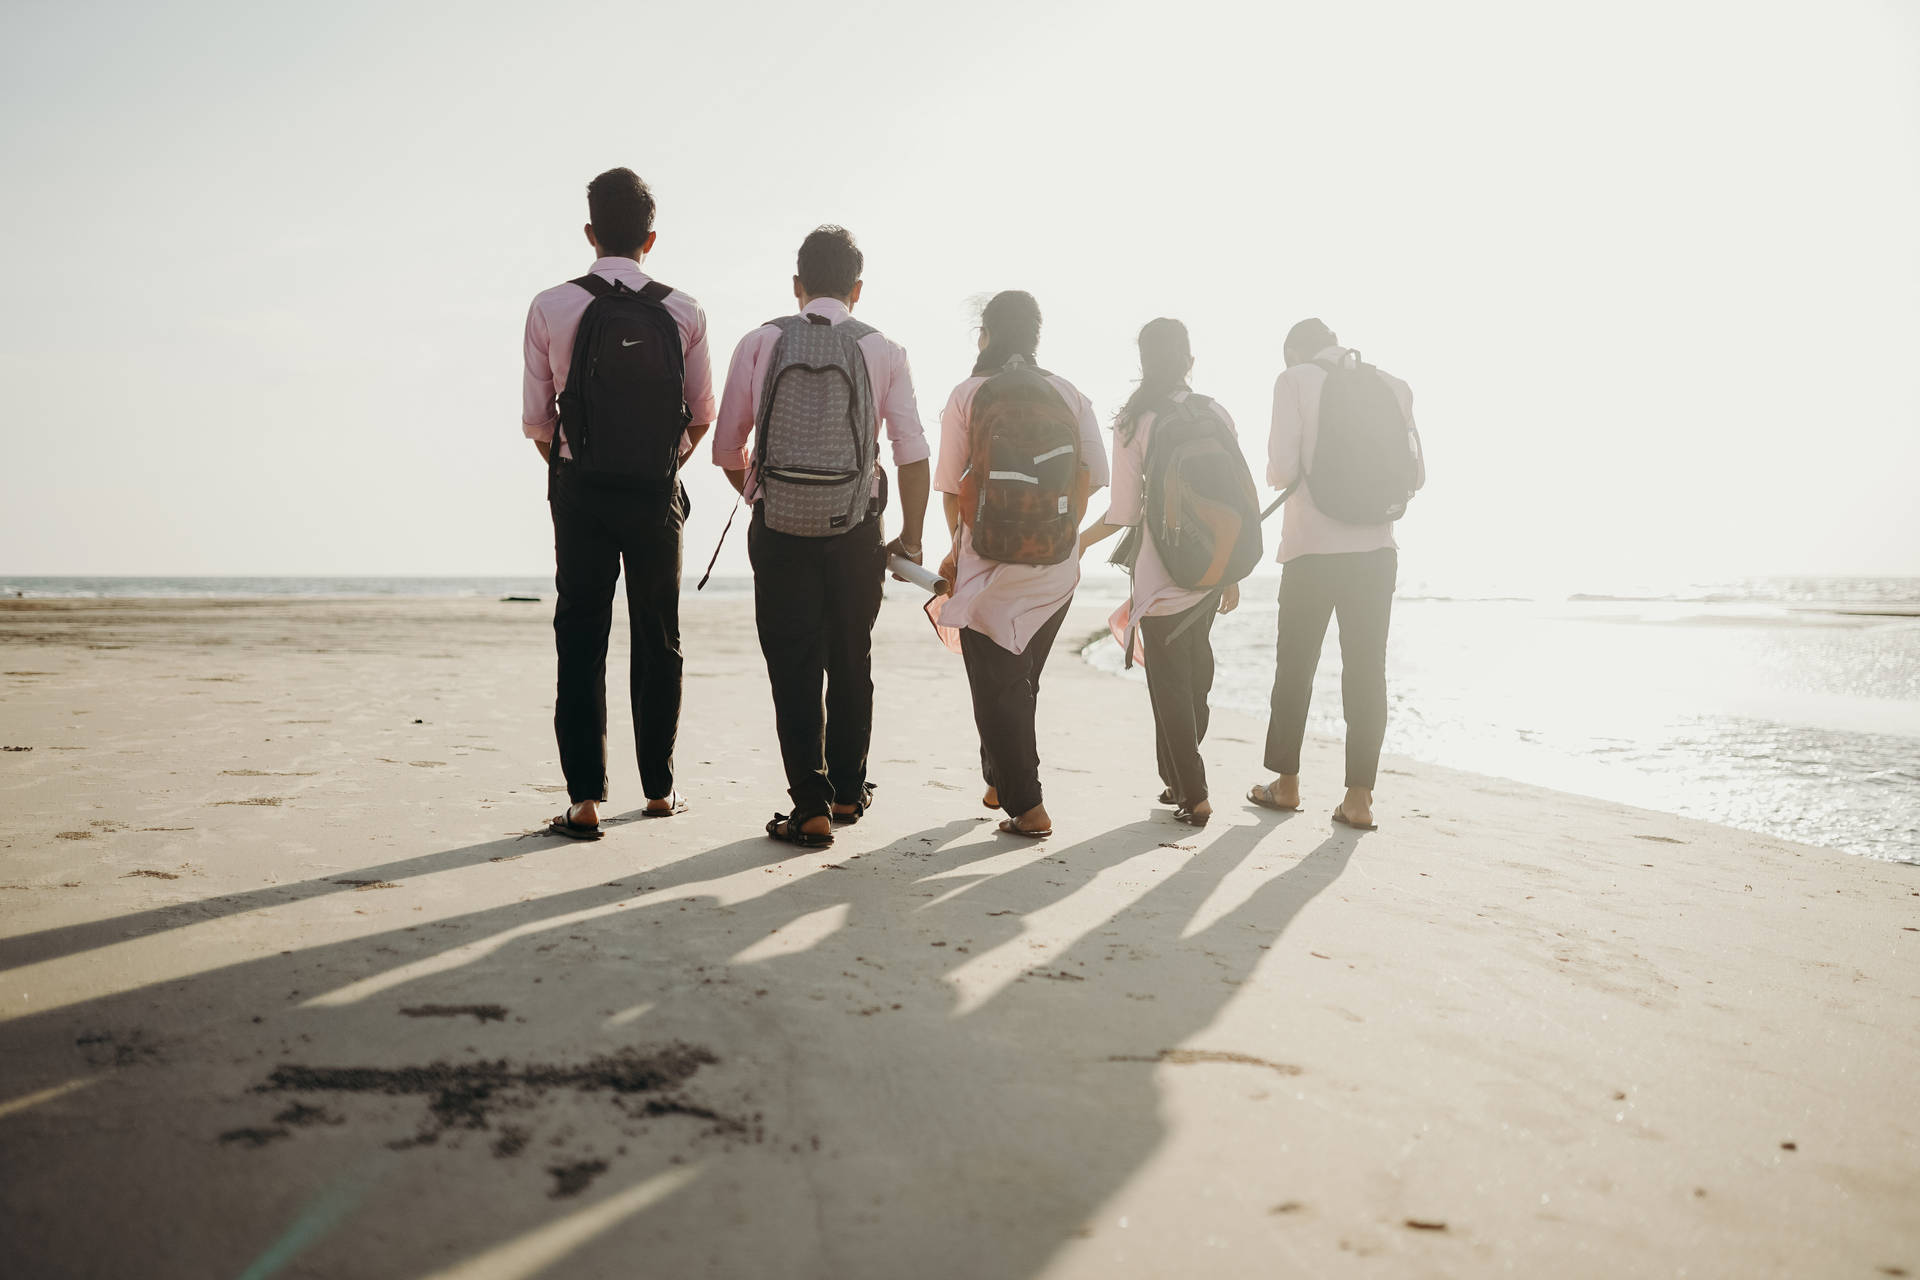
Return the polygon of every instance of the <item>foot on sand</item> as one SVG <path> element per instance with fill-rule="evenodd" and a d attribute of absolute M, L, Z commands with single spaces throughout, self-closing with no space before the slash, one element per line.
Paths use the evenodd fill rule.
<path fill-rule="evenodd" d="M 685 812 L 688 806 L 676 791 L 665 797 L 650 798 L 642 812 L 643 816 L 649 818 L 659 818 L 670 817 Z"/>
<path fill-rule="evenodd" d="M 548 831 L 575 840 L 595 840 L 601 838 L 597 802 L 589 800 L 571 805 L 563 814 L 550 819 Z"/>
<path fill-rule="evenodd" d="M 1204 799 L 1192 805 L 1177 805 L 1174 816 L 1176 820 L 1190 826 L 1203 827 L 1207 825 L 1213 811 L 1209 802 Z"/>
<path fill-rule="evenodd" d="M 999 809 L 1000 805 L 997 788 L 989 786 L 982 797 L 982 805 L 989 809 Z"/>
<path fill-rule="evenodd" d="M 766 826 L 766 833 L 772 838 L 807 847 L 817 848 L 828 847 L 835 842 L 829 815 L 819 814 L 801 821 L 798 825 L 788 815 L 776 813 Z"/>
<path fill-rule="evenodd" d="M 1256 784 L 1248 793 L 1249 801 L 1262 807 L 1283 811 L 1296 811 L 1300 810 L 1299 775 L 1281 775 L 1268 784 Z"/>
<path fill-rule="evenodd" d="M 853 803 L 844 803 L 835 802 L 831 807 L 830 819 L 834 825 L 845 825 L 858 822 L 873 804 L 875 785 L 871 783 L 863 784 L 862 799 Z"/>
<path fill-rule="evenodd" d="M 1377 830 L 1371 810 L 1371 789 L 1349 787 L 1343 801 L 1333 812 L 1333 820 L 1337 823 L 1365 831 Z"/>
<path fill-rule="evenodd" d="M 1052 834 L 1051 819 L 1043 805 L 1038 805 L 1018 816 L 1000 821 L 997 828 L 1001 832 L 1039 840 Z"/>

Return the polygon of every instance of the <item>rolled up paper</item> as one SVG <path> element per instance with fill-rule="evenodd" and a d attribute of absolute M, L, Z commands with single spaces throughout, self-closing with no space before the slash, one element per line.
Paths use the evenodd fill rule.
<path fill-rule="evenodd" d="M 897 576 L 937 596 L 950 590 L 950 584 L 936 573 L 897 554 L 889 555 L 888 568 Z"/>

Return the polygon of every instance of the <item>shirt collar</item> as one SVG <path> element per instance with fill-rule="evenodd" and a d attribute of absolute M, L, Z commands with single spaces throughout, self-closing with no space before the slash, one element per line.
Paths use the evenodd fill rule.
<path fill-rule="evenodd" d="M 1343 359 L 1346 353 L 1346 349 L 1337 345 L 1329 345 L 1318 352 L 1312 357 L 1313 361 L 1325 360 L 1337 363 Z"/>
<path fill-rule="evenodd" d="M 833 323 L 838 323 L 850 317 L 850 310 L 842 301 L 828 297 L 819 297 L 812 300 L 801 310 L 801 314 L 813 314 L 824 315 Z"/>
<path fill-rule="evenodd" d="M 596 259 L 590 269 L 591 273 L 625 278 L 637 276 L 644 281 L 650 279 L 635 259 L 622 256 L 603 256 Z"/>

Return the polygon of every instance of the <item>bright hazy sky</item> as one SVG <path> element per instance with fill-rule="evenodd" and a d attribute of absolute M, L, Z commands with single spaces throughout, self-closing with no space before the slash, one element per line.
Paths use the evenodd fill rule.
<path fill-rule="evenodd" d="M 584 182 L 621 163 L 647 177 L 661 206 L 649 270 L 704 302 L 719 368 L 742 333 L 788 308 L 795 247 L 818 222 L 852 227 L 868 261 L 861 315 L 908 346 L 928 429 L 973 356 L 969 299 L 1005 287 L 1031 290 L 1047 316 L 1040 357 L 1111 411 L 1129 390 L 1138 326 L 1162 313 L 1190 324 L 1198 385 L 1234 412 L 1258 474 L 1283 333 L 1311 314 L 1413 386 L 1433 479 L 1401 528 L 1405 574 L 1437 581 L 1562 580 L 1570 586 L 1768 573 L 1920 573 L 1920 408 L 1920 13 L 1912 3 L 1260 4 L 1169 3 L 393 5 L 118 5 L 12 0 L 0 10 L 0 343 L 7 461 L 0 468 L 0 572 L 62 574 L 542 574 L 553 563 L 541 465 L 519 430 L 520 337 L 530 296 L 586 268 Z M 703 448 L 691 470 L 690 577 L 704 564 L 732 496 Z M 745 569 L 739 528 L 722 568 Z"/>

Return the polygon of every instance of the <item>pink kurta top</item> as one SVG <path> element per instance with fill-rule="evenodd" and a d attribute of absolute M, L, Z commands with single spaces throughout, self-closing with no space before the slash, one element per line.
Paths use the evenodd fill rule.
<path fill-rule="evenodd" d="M 1310 471 L 1317 439 L 1320 398 L 1327 374 L 1321 365 L 1307 363 L 1289 367 L 1276 379 L 1269 444 L 1268 482 L 1275 489 L 1284 490 L 1300 476 L 1303 467 Z M 1322 512 L 1313 502 L 1308 486 L 1303 482 L 1283 506 L 1280 546 L 1276 559 L 1282 563 L 1304 555 L 1363 552 L 1396 547 L 1392 523 L 1365 525 L 1343 523 Z M 1411 390 L 1404 381 L 1382 374 L 1393 389 L 1409 424 L 1413 423 Z M 1344 357 L 1348 349 L 1330 345 L 1313 358 L 1337 361 Z M 1424 458 L 1420 460 L 1415 489 L 1425 484 Z"/>
<path fill-rule="evenodd" d="M 1123 648 L 1133 641 L 1135 662 L 1144 662 L 1144 654 L 1133 633 L 1140 618 L 1177 614 L 1196 606 L 1211 593 L 1209 588 L 1182 588 L 1172 580 L 1149 532 L 1143 531 L 1134 567 L 1130 597 L 1109 618 L 1112 633 Z M 1110 506 L 1104 522 L 1117 527 L 1137 526 L 1143 518 L 1145 487 L 1145 462 L 1156 413 L 1149 410 L 1139 418 L 1130 441 L 1116 433 Z M 1232 432 L 1236 428 L 1228 412 L 1215 401 L 1209 407 Z M 1184 402 L 1190 393 L 1182 390 L 1171 397 L 1176 403 Z"/>
<path fill-rule="evenodd" d="M 953 594 L 940 602 L 938 625 L 951 628 L 972 628 L 1011 653 L 1022 653 L 1031 637 L 1072 597 L 1080 578 L 1078 558 L 1072 554 L 1061 564 L 1040 566 L 1007 564 L 983 559 L 972 552 L 969 533 L 962 525 Z M 987 379 L 974 376 L 957 385 L 942 413 L 940 442 L 933 486 L 939 492 L 957 495 L 971 455 L 970 414 L 974 396 Z M 1082 455 L 1094 491 L 1109 484 L 1108 460 L 1091 402 L 1062 377 L 1047 376 L 1079 421 Z"/>

